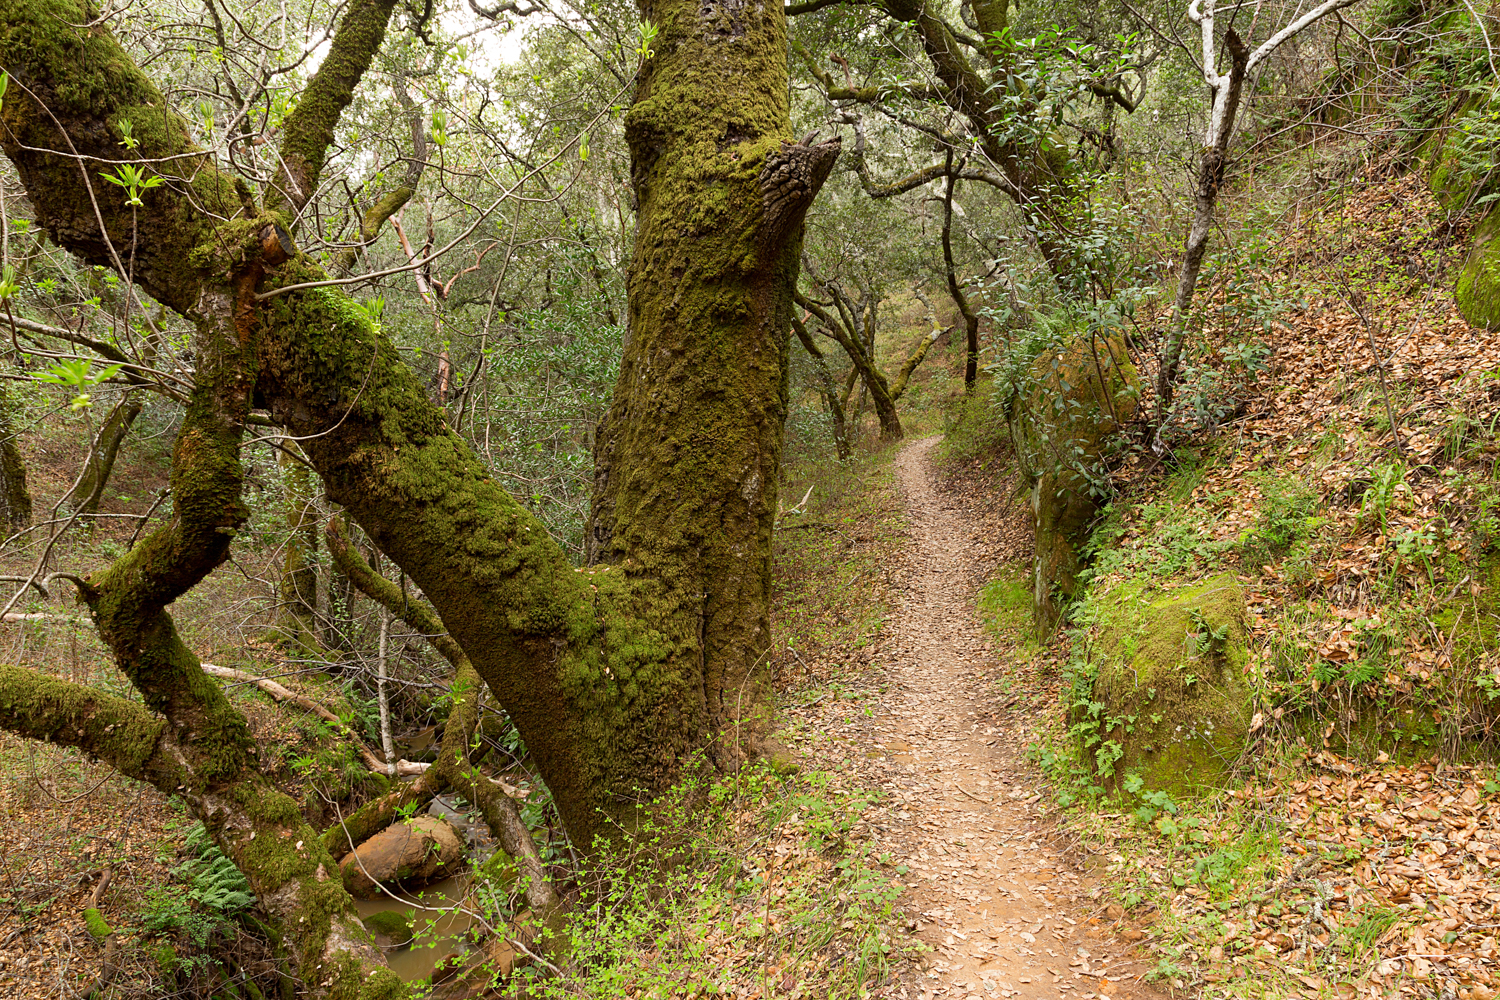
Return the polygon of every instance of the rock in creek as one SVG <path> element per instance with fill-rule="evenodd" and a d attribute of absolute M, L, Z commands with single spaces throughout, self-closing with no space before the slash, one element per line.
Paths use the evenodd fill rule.
<path fill-rule="evenodd" d="M 422 816 L 389 827 L 362 843 L 341 862 L 345 885 L 354 897 L 371 899 L 381 896 L 380 884 L 398 883 L 410 889 L 452 874 L 460 864 L 463 853 L 462 843 L 449 825 L 436 817 Z"/>

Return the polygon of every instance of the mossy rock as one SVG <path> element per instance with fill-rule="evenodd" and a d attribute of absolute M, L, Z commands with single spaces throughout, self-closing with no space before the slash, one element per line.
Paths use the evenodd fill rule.
<path fill-rule="evenodd" d="M 1105 750 L 1095 763 L 1105 765 L 1107 780 L 1116 785 L 1126 774 L 1139 774 L 1147 788 L 1180 795 L 1223 784 L 1247 743 L 1251 716 L 1250 695 L 1244 673 L 1248 658 L 1244 592 L 1232 574 L 1222 574 L 1193 585 L 1163 591 L 1150 589 L 1143 580 L 1123 584 L 1092 600 L 1095 629 L 1089 657 L 1095 673 L 1091 693 Z"/>
<path fill-rule="evenodd" d="M 474 878 L 476 882 L 490 883 L 498 889 L 508 890 L 519 881 L 519 870 L 513 858 L 504 851 L 496 850 L 494 854 L 474 869 Z"/>
<path fill-rule="evenodd" d="M 1421 154 L 1427 163 L 1428 188 L 1441 207 L 1448 212 L 1460 211 L 1495 185 L 1489 170 L 1478 169 L 1477 163 L 1465 163 L 1462 151 L 1465 138 L 1464 120 L 1486 113 L 1490 106 L 1475 94 L 1460 99 L 1451 116 L 1448 127 L 1436 130 L 1425 141 Z"/>
<path fill-rule="evenodd" d="M 400 947 L 409 943 L 413 936 L 413 925 L 410 912 L 406 910 L 387 910 L 374 913 L 360 919 L 362 923 L 375 941 L 376 945 L 382 948 Z"/>
<path fill-rule="evenodd" d="M 1033 387 L 1028 397 L 1014 402 L 1012 423 L 1016 427 L 1024 465 L 1033 473 L 1031 496 L 1035 533 L 1032 581 L 1032 616 L 1037 638 L 1045 641 L 1055 629 L 1066 604 L 1078 594 L 1082 550 L 1100 510 L 1100 500 L 1083 470 L 1101 458 L 1113 433 L 1134 417 L 1139 396 L 1139 377 L 1120 339 L 1080 336 L 1063 349 L 1044 354 L 1035 361 Z"/>
<path fill-rule="evenodd" d="M 1500 240 L 1494 239 L 1500 232 L 1500 213 L 1491 212 L 1475 229 L 1471 248 L 1459 275 L 1455 296 L 1460 311 L 1470 324 L 1492 330 L 1500 329 Z"/>

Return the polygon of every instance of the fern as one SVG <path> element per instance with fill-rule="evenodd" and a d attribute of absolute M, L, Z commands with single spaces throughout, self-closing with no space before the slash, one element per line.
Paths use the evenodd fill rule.
<path fill-rule="evenodd" d="M 189 882 L 188 898 L 206 908 L 226 916 L 250 907 L 255 901 L 248 882 L 240 871 L 208 838 L 201 823 L 195 825 L 189 832 L 185 842 L 186 848 L 197 856 L 173 871 Z"/>

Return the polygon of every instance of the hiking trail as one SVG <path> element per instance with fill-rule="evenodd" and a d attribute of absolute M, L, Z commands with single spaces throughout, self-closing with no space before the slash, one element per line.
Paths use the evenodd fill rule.
<path fill-rule="evenodd" d="M 1091 899 L 1082 847 L 1066 848 L 1069 837 L 1037 813 L 1042 777 L 1024 755 L 1033 719 L 1020 712 L 1006 713 L 995 682 L 1009 666 L 975 614 L 976 591 L 983 582 L 969 540 L 976 525 L 935 483 L 932 461 L 936 437 L 908 443 L 894 459 L 909 535 L 899 582 L 899 608 L 885 625 L 874 661 L 885 673 L 874 713 L 841 720 L 837 706 L 808 716 L 825 755 L 833 750 L 862 782 L 879 787 L 888 798 L 872 820 L 873 845 L 906 866 L 903 901 L 916 917 L 915 934 L 932 948 L 919 981 L 904 983 L 887 996 L 938 997 L 1075 998 L 1089 1000 L 1155 997 L 1137 978 L 1148 968 L 1110 925 L 1123 914 Z M 1010 546 L 1030 544 L 1023 503 L 1016 501 L 1007 515 Z"/>

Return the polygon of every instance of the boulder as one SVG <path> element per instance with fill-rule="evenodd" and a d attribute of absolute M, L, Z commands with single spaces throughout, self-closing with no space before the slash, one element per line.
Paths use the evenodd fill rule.
<path fill-rule="evenodd" d="M 382 895 L 381 884 L 399 884 L 407 888 L 416 887 L 452 874 L 460 864 L 463 854 L 463 844 L 447 823 L 433 816 L 422 816 L 390 826 L 361 844 L 340 863 L 345 884 L 352 895 L 369 900 Z"/>
<path fill-rule="evenodd" d="M 362 922 L 377 946 L 383 949 L 401 947 L 410 943 L 413 937 L 413 928 L 409 910 L 388 910 L 378 912 L 362 918 Z"/>
<path fill-rule="evenodd" d="M 1082 684 L 1076 678 L 1072 712 L 1075 732 L 1081 735 L 1097 772 L 1106 784 L 1116 788 L 1128 775 L 1139 775 L 1145 788 L 1180 795 L 1223 783 L 1247 745 L 1252 714 L 1249 688 L 1244 673 L 1248 660 L 1244 594 L 1234 575 L 1225 573 L 1194 584 L 1163 589 L 1132 580 L 1090 599 L 1091 629 L 1088 668 Z"/>
<path fill-rule="evenodd" d="M 1500 329 L 1500 239 L 1495 238 L 1500 232 L 1500 213 L 1492 212 L 1474 228 L 1471 247 L 1460 272 L 1456 285 L 1455 298 L 1463 317 L 1472 325 L 1493 330 Z"/>

